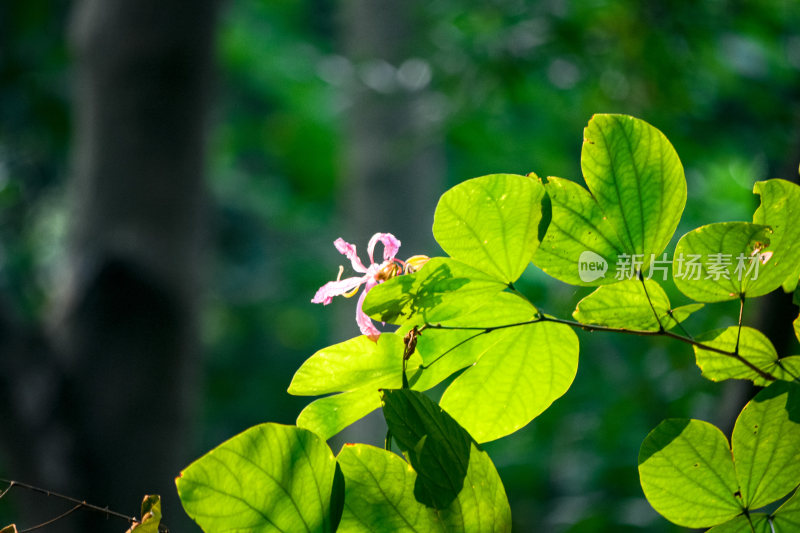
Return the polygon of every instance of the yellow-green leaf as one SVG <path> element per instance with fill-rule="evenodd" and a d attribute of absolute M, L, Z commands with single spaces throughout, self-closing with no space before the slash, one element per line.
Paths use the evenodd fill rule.
<path fill-rule="evenodd" d="M 542 217 L 541 205 L 544 195 L 544 187 L 535 176 L 525 176 L 509 174 L 494 174 L 468 180 L 450 189 L 441 196 L 434 215 L 433 234 L 438 243 L 449 255 L 507 283 L 517 280 L 527 266 L 539 244 L 539 227 Z"/>
<path fill-rule="evenodd" d="M 257 533 L 287 532 L 328 533 L 334 530 L 330 507 L 336 463 L 331 451 L 322 439 L 308 430 L 271 423 L 265 423 L 251 428 L 221 444 L 185 468 L 176 480 L 179 496 L 186 512 L 206 532 L 227 531 L 245 531 Z"/>

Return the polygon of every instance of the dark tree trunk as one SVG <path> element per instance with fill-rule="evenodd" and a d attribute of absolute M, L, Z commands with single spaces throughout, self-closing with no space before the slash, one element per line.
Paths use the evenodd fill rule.
<path fill-rule="evenodd" d="M 176 531 L 186 530 L 187 523 L 176 496 L 173 479 L 189 461 L 190 409 L 198 365 L 197 314 L 203 259 L 205 189 L 203 178 L 205 112 L 208 95 L 216 4 L 214 0 L 190 2 L 171 0 L 84 0 L 76 5 L 71 28 L 71 42 L 75 56 L 74 173 L 70 187 L 71 223 L 67 280 L 49 331 L 49 350 L 32 339 L 15 345 L 18 357 L 38 355 L 17 365 L 31 375 L 35 368 L 50 380 L 37 399 L 39 412 L 48 413 L 46 421 L 32 422 L 19 407 L 14 411 L 20 439 L 12 446 L 14 473 L 31 477 L 27 480 L 127 514 L 136 514 L 143 494 L 162 494 L 165 520 Z M 87 512 L 60 522 L 59 531 L 123 531 L 125 524 L 91 522 Z M 27 511 L 23 526 L 50 518 L 46 504 Z"/>

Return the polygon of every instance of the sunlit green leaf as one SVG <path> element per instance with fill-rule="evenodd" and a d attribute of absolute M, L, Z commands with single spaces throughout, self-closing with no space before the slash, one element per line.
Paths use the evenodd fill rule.
<path fill-rule="evenodd" d="M 762 513 L 751 513 L 749 517 L 742 515 L 720 525 L 710 529 L 705 533 L 773 533 L 770 528 L 768 516 Z"/>
<path fill-rule="evenodd" d="M 632 117 L 619 115 L 595 115 L 584 130 L 584 140 L 581 156 L 581 167 L 589 190 L 597 200 L 622 243 L 625 251 L 645 255 L 661 253 L 671 239 L 679 222 L 686 200 L 686 183 L 681 163 L 673 147 L 660 131 L 643 121 Z"/>
<path fill-rule="evenodd" d="M 783 290 L 787 293 L 791 293 L 796 290 L 798 286 L 798 282 L 800 282 L 800 265 L 798 265 L 798 272 L 795 273 L 798 275 L 792 275 L 785 280 L 782 285 Z"/>
<path fill-rule="evenodd" d="M 766 226 L 741 222 L 726 222 L 706 225 L 685 234 L 679 241 L 676 247 L 673 263 L 673 275 L 675 283 L 679 290 L 692 299 L 704 302 L 719 302 L 738 298 L 742 295 L 753 297 L 761 295 L 774 289 L 765 290 L 759 281 L 771 267 L 767 256 L 760 258 L 759 253 L 770 248 L 771 230 Z"/>
<path fill-rule="evenodd" d="M 595 115 L 585 129 L 581 165 L 588 190 L 566 180 L 549 177 L 546 189 L 552 203 L 552 219 L 541 245 L 534 256 L 534 263 L 547 273 L 565 282 L 577 285 L 598 285 L 614 283 L 616 270 L 622 266 L 621 255 L 638 256 L 644 270 L 664 249 L 675 231 L 686 201 L 686 183 L 681 163 L 671 144 L 660 131 L 643 121 L 624 115 Z M 605 270 L 593 268 L 597 264 L 605 266 Z"/>
<path fill-rule="evenodd" d="M 738 418 L 732 434 L 732 447 L 738 481 L 744 503 L 749 509 L 757 509 L 786 495 L 800 483 L 800 384 L 778 381 L 763 390 L 745 406 Z"/>
<path fill-rule="evenodd" d="M 754 193 L 761 196 L 761 204 L 754 214 L 753 223 L 769 226 L 772 231 L 770 238 L 770 246 L 765 250 L 773 254 L 758 277 L 748 288 L 749 297 L 768 293 L 785 283 L 789 293 L 796 286 L 800 272 L 800 249 L 797 245 L 800 240 L 800 186 L 785 180 L 771 179 L 754 184 Z"/>
<path fill-rule="evenodd" d="M 525 426 L 568 390 L 576 374 L 578 361 L 578 339 L 570 327 L 560 324 L 542 322 L 499 330 L 496 341 L 478 360 L 476 364 L 465 371 L 448 387 L 439 403 L 479 442 L 485 442 L 505 436 Z"/>
<path fill-rule="evenodd" d="M 533 259 L 534 264 L 553 277 L 571 284 L 592 286 L 615 282 L 615 268 L 617 257 L 624 253 L 622 245 L 601 209 L 592 196 L 585 188 L 569 180 L 551 177 L 546 184 L 546 191 L 551 201 L 552 218 L 544 238 Z"/>
<path fill-rule="evenodd" d="M 409 464 L 393 453 L 366 445 L 345 445 L 338 458 L 346 479 L 346 506 L 338 532 L 392 532 L 505 533 L 511 531 L 511 513 L 504 489 L 494 466 L 486 453 L 471 444 L 468 467 L 463 489 L 447 509 L 437 511 L 416 501 L 414 491 L 417 475 Z"/>
<path fill-rule="evenodd" d="M 156 495 L 146 495 L 143 499 L 141 510 L 140 521 L 132 525 L 127 533 L 158 533 L 160 522 L 162 517 L 160 496 Z"/>
<path fill-rule="evenodd" d="M 544 194 L 544 187 L 536 177 L 507 174 L 494 174 L 466 181 L 450 189 L 441 196 L 434 215 L 433 235 L 442 248 L 451 256 L 506 282 L 513 282 L 523 273 L 539 243 L 539 225 L 542 219 L 541 204 Z"/>
<path fill-rule="evenodd" d="M 508 332 L 505 328 L 487 332 L 483 329 L 473 328 L 491 328 L 505 326 L 531 320 L 537 315 L 537 310 L 526 300 L 515 294 L 506 292 L 497 294 L 485 301 L 483 305 L 454 319 L 440 322 L 443 327 L 451 328 L 466 327 L 472 329 L 426 329 L 418 338 L 417 349 L 425 366 L 424 370 L 418 365 L 409 364 L 409 382 L 412 388 L 419 390 L 426 390 L 441 382 L 455 372 L 470 365 L 495 348 L 504 349 L 504 338 Z"/>
<path fill-rule="evenodd" d="M 402 360 L 404 348 L 402 338 L 393 334 L 382 334 L 376 343 L 365 336 L 360 336 L 338 344 L 322 349 L 305 361 L 295 374 L 288 390 L 292 395 L 320 395 L 336 392 L 348 391 L 368 387 L 374 389 L 400 387 L 402 383 Z"/>
<path fill-rule="evenodd" d="M 415 317 L 415 322 L 437 322 L 455 317 L 479 306 L 488 298 L 506 288 L 507 284 L 459 261 L 447 258 L 431 258 L 419 272 L 396 277 L 371 289 L 364 302 L 363 309 L 368 315 L 380 321 L 399 324 Z"/>
<path fill-rule="evenodd" d="M 788 381 L 796 380 L 800 382 L 800 355 L 795 355 L 793 356 L 785 357 L 778 360 L 778 366 L 770 372 L 778 379 Z"/>
<path fill-rule="evenodd" d="M 671 305 L 665 292 L 657 282 L 650 280 L 639 281 L 634 279 L 625 281 L 609 286 L 600 287 L 579 302 L 572 316 L 577 320 L 585 323 L 632 330 L 658 331 L 662 328 L 670 329 L 686 318 L 693 312 L 702 307 L 702 304 L 694 304 L 671 311 Z"/>
<path fill-rule="evenodd" d="M 793 324 L 795 335 L 799 342 L 800 340 L 800 315 L 794 320 Z"/>
<path fill-rule="evenodd" d="M 705 304 L 694 303 L 676 307 L 666 316 L 661 319 L 665 329 L 668 330 L 673 328 L 684 321 L 695 312 L 703 308 Z"/>
<path fill-rule="evenodd" d="M 775 348 L 766 336 L 756 329 L 744 326 L 740 331 L 738 326 L 732 326 L 727 328 L 711 331 L 698 336 L 696 340 L 708 346 L 731 353 L 738 352 L 738 357 L 700 348 L 695 345 L 694 349 L 697 365 L 702 371 L 702 375 L 712 381 L 721 381 L 727 379 L 751 379 L 755 384 L 763 386 L 771 381 L 757 371 L 773 375 L 778 367 L 778 357 Z"/>
<path fill-rule="evenodd" d="M 468 468 L 463 488 L 454 502 L 446 509 L 441 512 L 441 517 L 448 532 L 467 533 L 509 533 L 512 525 L 510 506 L 501 479 L 487 453 L 478 449 L 475 444 L 471 443 Z"/>
<path fill-rule="evenodd" d="M 326 440 L 337 434 L 342 430 L 381 406 L 380 394 L 377 388 L 367 387 L 318 399 L 312 402 L 303 409 L 297 419 L 297 426 L 312 431 Z"/>
<path fill-rule="evenodd" d="M 788 533 L 800 531 L 800 490 L 794 493 L 790 498 L 773 513 L 773 524 L 775 527 L 775 533 Z"/>
<path fill-rule="evenodd" d="M 743 511 L 741 499 L 737 496 L 738 488 L 734 466 L 728 441 L 719 429 L 708 423 L 700 420 L 670 419 L 664 421 L 648 434 L 641 447 L 638 460 L 641 485 L 648 500 L 655 510 L 674 523 L 687 527 L 710 527 L 731 519 Z"/>
<path fill-rule="evenodd" d="M 338 532 L 343 533 L 358 533 L 366 531 L 384 532 L 446 532 L 435 510 L 416 501 L 414 491 L 417 476 L 411 466 L 394 453 L 364 444 L 348 444 L 343 447 L 337 459 L 345 478 L 345 506 Z"/>
<path fill-rule="evenodd" d="M 333 530 L 330 515 L 331 493 L 336 465 L 333 455 L 323 440 L 312 432 L 291 426 L 268 423 L 255 426 L 221 444 L 185 468 L 176 480 L 177 489 L 185 511 L 206 531 L 235 531 L 272 532 L 285 531 L 328 532 Z"/>
<path fill-rule="evenodd" d="M 414 490 L 417 501 L 437 509 L 443 509 L 452 503 L 463 487 L 469 461 L 471 438 L 464 429 L 435 403 L 419 392 L 407 389 L 383 391 L 383 412 L 391 434 L 400 447 L 407 455 L 412 466 L 418 475 Z"/>

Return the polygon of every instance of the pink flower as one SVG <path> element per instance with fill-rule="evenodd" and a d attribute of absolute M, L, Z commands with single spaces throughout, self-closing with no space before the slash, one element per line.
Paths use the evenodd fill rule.
<path fill-rule="evenodd" d="M 365 286 L 357 304 L 356 321 L 362 333 L 374 339 L 380 335 L 380 331 L 376 328 L 372 321 L 362 310 L 362 306 L 367 293 L 376 285 L 402 272 L 402 262 L 395 258 L 401 244 L 391 233 L 376 233 L 369 241 L 367 249 L 370 263 L 366 268 L 357 255 L 356 246 L 348 243 L 339 237 L 334 243 L 336 249 L 351 261 L 352 269 L 364 275 L 341 279 L 342 266 L 337 280 L 328 282 L 319 289 L 311 301 L 315 303 L 329 304 L 334 296 L 352 297 L 356 293 L 361 285 Z M 384 246 L 382 263 L 376 263 L 373 257 L 375 245 L 380 241 Z"/>

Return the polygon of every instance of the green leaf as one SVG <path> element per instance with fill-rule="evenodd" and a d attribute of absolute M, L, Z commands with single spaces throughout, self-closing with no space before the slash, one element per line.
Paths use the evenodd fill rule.
<path fill-rule="evenodd" d="M 504 290 L 507 284 L 459 261 L 447 258 L 431 258 L 419 272 L 395 277 L 371 289 L 367 296 L 363 305 L 364 312 L 379 321 L 399 324 L 414 318 L 416 323 L 443 321 L 465 313 L 484 303 L 486 299 Z"/>
<path fill-rule="evenodd" d="M 753 223 L 769 226 L 772 231 L 770 238 L 770 246 L 765 250 L 773 254 L 757 279 L 753 281 L 749 288 L 749 296 L 765 294 L 785 284 L 788 292 L 792 291 L 797 284 L 800 273 L 800 249 L 797 245 L 800 240 L 800 186 L 785 180 L 773 179 L 755 183 L 753 192 L 761 196 L 761 204 L 754 214 Z"/>
<path fill-rule="evenodd" d="M 641 447 L 638 460 L 641 485 L 648 500 L 655 510 L 674 523 L 686 527 L 710 527 L 731 519 L 743 511 L 742 502 L 736 495 L 739 491 L 729 445 L 721 431 L 709 423 L 697 420 L 679 419 L 668 419 L 659 424 L 645 439 Z"/>
<path fill-rule="evenodd" d="M 414 491 L 417 475 L 408 463 L 394 453 L 364 444 L 347 444 L 341 450 L 337 459 L 345 478 L 345 505 L 338 531 L 340 533 L 371 531 L 379 532 L 446 532 L 435 510 L 417 502 L 414 496 Z"/>
<path fill-rule="evenodd" d="M 499 345 L 501 350 L 507 332 L 504 328 L 488 332 L 482 329 L 444 329 L 428 328 L 418 337 L 417 351 L 421 356 L 426 368 L 417 365 L 409 364 L 409 383 L 415 390 L 426 390 L 436 385 L 457 371 L 470 365 Z M 528 321 L 536 317 L 538 312 L 528 301 L 512 293 L 504 292 L 495 295 L 481 306 L 452 320 L 442 321 L 441 326 L 451 328 L 463 327 L 472 328 L 493 328 Z"/>
<path fill-rule="evenodd" d="M 539 415 L 568 390 L 576 374 L 579 350 L 577 337 L 570 327 L 562 324 L 541 322 L 498 330 L 490 350 L 486 351 L 475 364 L 462 373 L 447 389 L 439 404 L 452 416 L 479 442 L 491 441 L 517 431 Z"/>
<path fill-rule="evenodd" d="M 800 531 L 800 491 L 796 491 L 791 497 L 773 513 L 773 524 L 775 527 L 775 533 L 788 533 Z"/>
<path fill-rule="evenodd" d="M 796 355 L 792 356 L 786 357 L 779 359 L 777 368 L 773 369 L 772 373 L 777 379 L 787 381 L 800 380 L 800 355 Z"/>
<path fill-rule="evenodd" d="M 160 522 L 162 517 L 160 496 L 156 495 L 146 495 L 143 499 L 141 507 L 141 520 L 131 526 L 127 533 L 158 533 Z"/>
<path fill-rule="evenodd" d="M 732 435 L 732 447 L 737 476 L 744 504 L 750 509 L 760 508 L 786 495 L 800 483 L 800 385 L 779 380 L 763 390 L 744 407 L 737 420 Z"/>
<path fill-rule="evenodd" d="M 740 222 L 726 222 L 706 225 L 689 232 L 682 237 L 677 244 L 673 261 L 673 276 L 677 288 L 687 296 L 695 300 L 705 302 L 719 302 L 738 298 L 742 295 L 753 297 L 765 294 L 773 289 L 766 290 L 759 281 L 771 267 L 768 260 L 764 265 L 757 255 L 770 244 L 771 230 L 766 226 Z"/>
<path fill-rule="evenodd" d="M 506 282 L 516 281 L 530 262 L 533 254 L 539 244 L 539 225 L 542 218 L 541 205 L 544 195 L 544 187 L 536 177 L 507 174 L 494 174 L 466 181 L 450 189 L 441 196 L 434 215 L 433 234 L 440 246 L 451 256 Z"/>
<path fill-rule="evenodd" d="M 234 531 L 271 532 L 286 531 L 329 532 L 333 530 L 330 515 L 330 501 L 336 465 L 334 457 L 324 441 L 310 431 L 290 426 L 266 423 L 251 428 L 221 444 L 185 468 L 176 480 L 179 496 L 186 512 L 206 531 Z"/>
<path fill-rule="evenodd" d="M 346 505 L 339 531 L 344 533 L 368 531 L 381 532 L 422 532 L 505 533 L 511 531 L 511 513 L 504 489 L 494 466 L 486 453 L 471 444 L 468 467 L 464 487 L 450 506 L 442 511 L 437 511 L 416 501 L 414 496 L 417 474 L 405 461 L 393 453 L 363 444 L 353 444 L 344 446 L 338 458 L 346 479 Z"/>
<path fill-rule="evenodd" d="M 575 183 L 565 179 L 550 177 L 545 187 L 551 202 L 552 218 L 544 238 L 533 258 L 534 264 L 550 275 L 562 281 L 575 285 L 593 286 L 615 282 L 613 273 L 617 259 L 623 252 L 623 246 L 596 201 L 586 189 Z M 608 274 L 609 264 L 612 273 Z"/>
<path fill-rule="evenodd" d="M 312 431 L 326 440 L 332 437 L 350 425 L 381 406 L 380 394 L 377 388 L 367 387 L 318 399 L 312 402 L 302 410 L 297 419 L 297 426 Z"/>
<path fill-rule="evenodd" d="M 383 410 L 386 421 L 392 436 L 407 455 L 412 466 L 418 475 L 414 491 L 417 501 L 431 507 L 442 510 L 452 503 L 463 487 L 469 461 L 471 438 L 463 428 L 437 405 L 420 392 L 407 389 L 383 390 Z"/>
<path fill-rule="evenodd" d="M 740 333 L 738 325 L 730 327 L 711 331 L 698 336 L 696 340 L 708 346 L 731 353 L 737 351 L 739 358 L 694 346 L 697 366 L 701 369 L 703 377 L 713 381 L 721 381 L 727 379 L 748 379 L 753 381 L 756 385 L 765 386 L 771 381 L 759 373 L 756 368 L 768 374 L 775 375 L 778 368 L 778 356 L 774 347 L 767 337 L 757 329 L 743 326 Z M 748 366 L 744 361 L 748 362 L 753 366 Z"/>
<path fill-rule="evenodd" d="M 463 488 L 454 502 L 440 513 L 448 532 L 471 533 L 509 533 L 512 525 L 510 506 L 501 479 L 487 453 L 478 449 L 475 444 L 471 443 L 468 468 Z"/>
<path fill-rule="evenodd" d="M 676 307 L 667 316 L 662 319 L 662 323 L 667 330 L 671 329 L 684 321 L 695 312 L 703 308 L 705 304 L 699 304 L 695 303 Z"/>
<path fill-rule="evenodd" d="M 606 272 L 609 266 L 613 273 L 619 266 L 617 258 L 623 254 L 639 256 L 646 264 L 663 251 L 675 231 L 686 201 L 686 184 L 682 166 L 674 148 L 660 131 L 643 121 L 625 115 L 595 115 L 585 129 L 581 164 L 588 191 L 577 184 L 558 178 L 549 178 L 545 188 L 552 202 L 552 219 L 541 245 L 534 256 L 534 263 L 547 273 L 570 284 L 589 286 L 613 283 L 617 280 Z M 582 264 L 605 264 L 606 270 L 582 270 Z"/>
<path fill-rule="evenodd" d="M 360 336 L 321 350 L 305 361 L 295 374 L 288 390 L 292 395 L 321 395 L 335 392 L 350 391 L 368 387 L 374 390 L 381 388 L 399 388 L 402 384 L 402 360 L 404 349 L 402 338 L 393 334 L 382 334 L 376 343 L 365 336 Z"/>
<path fill-rule="evenodd" d="M 767 515 L 762 513 L 753 513 L 748 516 L 741 515 L 720 525 L 710 529 L 705 533 L 772 533 L 769 523 Z"/>
<path fill-rule="evenodd" d="M 793 324 L 795 335 L 799 342 L 800 340 L 800 315 L 794 320 Z"/>
<path fill-rule="evenodd" d="M 596 199 L 622 243 L 625 251 L 645 255 L 661 253 L 672 238 L 681 216 L 686 200 L 686 183 L 681 163 L 673 147 L 661 132 L 642 120 L 620 115 L 595 115 L 585 130 L 581 158 L 581 166 L 588 188 Z"/>
<path fill-rule="evenodd" d="M 573 314 L 574 318 L 580 322 L 616 328 L 635 330 L 659 331 L 663 325 L 665 330 L 677 326 L 679 322 L 686 319 L 693 312 L 703 307 L 702 304 L 692 304 L 672 311 L 668 297 L 660 285 L 652 280 L 644 280 L 644 287 L 640 280 L 626 280 L 610 286 L 600 287 L 579 302 Z"/>

